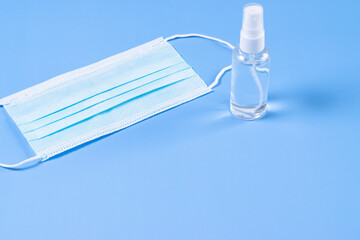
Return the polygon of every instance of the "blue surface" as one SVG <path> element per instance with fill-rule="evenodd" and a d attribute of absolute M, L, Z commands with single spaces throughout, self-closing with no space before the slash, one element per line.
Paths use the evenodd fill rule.
<path fill-rule="evenodd" d="M 360 3 L 356 1 L 285 1 L 262 1 L 265 11 L 266 42 L 272 57 L 271 67 L 270 110 L 266 117 L 258 121 L 247 122 L 234 118 L 229 111 L 230 74 L 226 75 L 215 92 L 55 158 L 36 167 L 21 171 L 0 170 L 0 239 L 208 239 L 271 239 L 278 240 L 299 239 L 354 240 L 360 239 L 360 163 L 359 55 L 360 51 L 359 15 Z M 0 65 L 0 97 L 4 97 L 57 75 L 86 65 L 162 36 L 166 37 L 178 33 L 201 33 L 222 38 L 236 44 L 239 38 L 243 1 L 184 1 L 175 3 L 168 1 L 72 1 L 51 3 L 47 1 L 8 1 L 0 4 Z M 205 40 L 188 39 L 171 42 L 184 58 L 207 83 L 211 83 L 219 70 L 231 62 L 231 51 Z M 34 155 L 12 121 L 1 107 L 0 112 L 0 162 L 14 163 Z"/>

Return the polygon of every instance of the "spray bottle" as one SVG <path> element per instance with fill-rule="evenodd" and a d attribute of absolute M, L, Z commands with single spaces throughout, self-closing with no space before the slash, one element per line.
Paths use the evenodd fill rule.
<path fill-rule="evenodd" d="M 241 119 L 252 120 L 262 117 L 267 111 L 268 86 L 269 78 L 270 56 L 268 50 L 265 46 L 265 33 L 263 23 L 263 7 L 258 4 L 251 3 L 246 5 L 243 10 L 243 16 L 242 29 L 240 35 L 240 42 L 233 51 L 232 58 L 231 94 L 230 107 L 233 114 Z"/>

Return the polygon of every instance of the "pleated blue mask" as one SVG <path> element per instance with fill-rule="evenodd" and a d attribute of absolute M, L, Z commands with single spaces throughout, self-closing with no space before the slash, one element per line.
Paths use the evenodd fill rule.
<path fill-rule="evenodd" d="M 85 67 L 56 77 L 40 84 L 4 98 L 0 101 L 21 131 L 36 154 L 36 156 L 14 165 L 1 164 L 2 167 L 14 168 L 32 160 L 43 161 L 72 148 L 110 133 L 120 130 L 159 113 L 189 101 L 212 91 L 168 42 L 161 37 L 145 44 Z"/>

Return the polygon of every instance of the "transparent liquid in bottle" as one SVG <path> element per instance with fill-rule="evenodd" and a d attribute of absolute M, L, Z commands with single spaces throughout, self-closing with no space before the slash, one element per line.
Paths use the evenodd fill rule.
<path fill-rule="evenodd" d="M 232 60 L 231 94 L 230 107 L 232 113 L 239 118 L 246 120 L 252 120 L 260 118 L 266 113 L 267 109 L 268 88 L 269 80 L 270 58 L 269 53 L 267 48 L 258 53 L 250 54 L 243 52 L 238 45 L 233 51 Z"/>

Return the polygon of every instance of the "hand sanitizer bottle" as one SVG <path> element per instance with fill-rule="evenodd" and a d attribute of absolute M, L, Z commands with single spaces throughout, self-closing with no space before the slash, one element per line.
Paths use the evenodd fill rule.
<path fill-rule="evenodd" d="M 270 58 L 268 50 L 265 47 L 265 34 L 263 24 L 263 7 L 258 4 L 251 3 L 246 5 L 243 10 L 243 18 L 242 29 L 240 35 L 240 44 L 234 49 L 232 57 L 231 95 L 231 101 L 230 105 L 231 111 L 234 115 L 242 119 L 249 120 L 253 120 L 261 117 L 267 112 L 267 105 Z"/>

